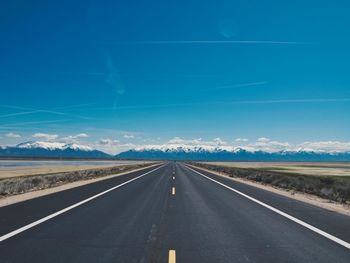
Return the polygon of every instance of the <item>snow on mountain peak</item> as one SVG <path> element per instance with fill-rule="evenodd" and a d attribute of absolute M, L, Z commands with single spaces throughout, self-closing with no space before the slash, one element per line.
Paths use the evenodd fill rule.
<path fill-rule="evenodd" d="M 75 150 L 90 151 L 94 150 L 91 147 L 83 145 L 75 144 L 77 143 L 73 143 L 71 144 L 67 144 L 65 145 L 67 149 L 68 148 Z"/>
<path fill-rule="evenodd" d="M 23 148 L 30 149 L 41 148 L 49 150 L 63 150 L 68 149 L 77 150 L 88 151 L 92 151 L 93 149 L 88 146 L 80 145 L 74 143 L 70 144 L 68 144 L 57 142 L 53 142 L 35 141 L 29 141 L 27 142 L 21 143 L 16 146 L 18 148 Z"/>
<path fill-rule="evenodd" d="M 234 147 L 230 146 L 226 146 L 202 145 L 194 145 L 180 144 L 176 144 L 168 143 L 170 144 L 154 145 L 149 145 L 137 147 L 133 150 L 138 151 L 157 150 L 165 152 L 201 152 L 205 151 L 210 152 L 216 152 L 225 150 L 228 151 L 235 151 Z"/>
<path fill-rule="evenodd" d="M 25 148 L 29 149 L 40 148 L 49 149 L 47 150 L 63 149 L 63 148 L 65 144 L 63 143 L 52 142 L 34 141 L 27 141 L 29 142 L 24 142 L 17 145 L 16 147 L 19 148 Z"/>
<path fill-rule="evenodd" d="M 287 153 L 315 153 L 324 154 L 328 153 L 332 154 L 348 152 L 350 151 L 348 148 L 332 149 L 331 148 L 327 149 L 319 148 L 315 147 L 311 147 L 307 145 L 300 145 L 293 147 L 273 147 L 265 146 L 263 147 L 254 145 L 240 146 L 218 145 L 194 145 L 178 144 L 166 143 L 168 144 L 152 145 L 139 146 L 132 150 L 140 152 L 145 151 L 151 151 L 174 152 L 183 152 L 187 153 L 196 152 L 205 152 L 212 153 L 225 151 L 226 152 L 236 153 L 243 152 L 254 153 L 258 152 L 273 153 L 278 153 L 282 154 Z"/>

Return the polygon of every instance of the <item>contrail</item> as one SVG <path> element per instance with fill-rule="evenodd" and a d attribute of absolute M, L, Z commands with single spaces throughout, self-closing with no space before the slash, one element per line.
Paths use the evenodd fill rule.
<path fill-rule="evenodd" d="M 237 88 L 242 87 L 257 86 L 264 85 L 268 83 L 267 81 L 262 81 L 258 82 L 242 83 L 238 84 L 226 85 L 219 86 L 212 88 L 207 89 L 209 90 L 215 90 L 222 89 Z"/>
<path fill-rule="evenodd" d="M 54 108 L 59 110 L 64 109 L 79 108 L 85 107 L 93 105 L 95 105 L 95 103 L 83 103 L 85 104 L 81 104 L 71 105 L 65 106 Z"/>
<path fill-rule="evenodd" d="M 41 112 L 42 111 L 35 110 L 33 111 L 20 112 L 8 114 L 2 115 L 0 115 L 0 118 L 10 117 L 14 116 L 25 115 Z"/>
<path fill-rule="evenodd" d="M 331 99 L 323 98 L 319 98 L 317 99 L 290 99 L 270 100 L 253 100 L 239 101 L 227 102 L 230 104 L 268 104 L 287 103 L 318 103 L 337 102 L 349 102 L 350 100 L 350 98 L 337 98 Z"/>
<path fill-rule="evenodd" d="M 167 41 L 120 41 L 102 42 L 100 43 L 114 45 L 112 44 L 121 45 L 125 44 L 138 45 L 162 45 L 183 44 L 237 44 L 266 44 L 287 45 L 309 44 L 314 44 L 309 42 L 286 41 L 280 41 L 258 40 L 169 40 Z"/>
<path fill-rule="evenodd" d="M 22 110 L 34 110 L 34 109 L 17 106 L 9 105 L 0 105 L 1 108 L 17 109 Z"/>
<path fill-rule="evenodd" d="M 120 106 L 116 108 L 108 108 L 110 107 L 102 108 L 97 108 L 94 110 L 116 110 L 121 109 L 119 110 L 130 109 L 138 109 L 161 108 L 177 107 L 190 106 L 213 105 L 228 105 L 251 104 L 271 104 L 294 103 L 321 103 L 344 102 L 350 102 L 350 98 L 335 98 L 333 99 L 320 98 L 316 99 L 290 99 L 268 100 L 248 100 L 226 101 L 217 101 L 195 102 L 183 103 L 165 104 L 143 105 Z"/>
<path fill-rule="evenodd" d="M 24 107 L 20 107 L 8 105 L 0 105 L 0 107 L 5 108 L 15 109 L 24 110 L 26 111 L 24 111 L 13 113 L 2 115 L 0 115 L 0 118 L 3 118 L 15 116 L 26 115 L 38 113 L 47 113 L 57 115 L 61 115 L 79 118 L 84 119 L 92 119 L 89 117 L 87 117 L 79 115 L 57 111 L 54 108 L 53 110 L 39 109 L 28 108 Z M 73 105 L 57 108 L 56 109 L 60 109 L 60 110 L 64 109 L 75 108 L 90 105 L 88 104 L 76 104 L 78 105 Z"/>
<path fill-rule="evenodd" d="M 15 123 L 11 123 L 3 125 L 0 125 L 0 129 L 2 127 L 11 127 L 22 126 L 36 124 L 42 124 L 57 123 L 70 121 L 70 119 L 63 119 L 61 120 L 55 120 L 39 121 L 29 122 Z"/>

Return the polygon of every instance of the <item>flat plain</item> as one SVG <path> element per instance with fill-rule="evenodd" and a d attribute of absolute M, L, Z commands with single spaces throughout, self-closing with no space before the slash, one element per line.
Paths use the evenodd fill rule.
<path fill-rule="evenodd" d="M 350 176 L 350 162 L 200 162 L 202 163 L 216 165 L 221 166 L 241 168 L 248 168 L 267 171 L 281 172 L 285 173 L 298 174 L 308 175 L 327 176 Z"/>
<path fill-rule="evenodd" d="M 86 160 L 80 161 L 58 160 L 60 161 L 53 160 L 47 161 L 49 160 L 0 160 L 0 179 L 22 176 L 26 176 L 46 174 L 66 172 L 77 171 L 81 171 L 91 169 L 101 168 L 105 168 L 123 165 L 142 164 L 148 162 L 142 161 L 123 161 L 115 160 L 111 161 L 105 160 L 101 161 L 97 160 Z"/>

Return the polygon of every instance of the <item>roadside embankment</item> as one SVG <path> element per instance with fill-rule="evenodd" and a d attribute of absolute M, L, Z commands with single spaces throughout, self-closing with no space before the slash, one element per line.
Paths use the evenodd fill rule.
<path fill-rule="evenodd" d="M 79 181 L 83 181 L 92 179 L 101 178 L 111 175 L 119 174 L 138 169 L 149 167 L 156 164 L 155 162 L 151 163 L 147 163 L 126 165 L 120 165 L 112 167 L 81 170 L 74 171 L 53 173 L 27 176 L 21 176 L 9 178 L 1 179 L 0 182 L 0 198 L 21 194 L 28 192 L 46 189 L 63 185 Z"/>
<path fill-rule="evenodd" d="M 309 175 L 285 173 L 282 171 L 269 171 L 250 168 L 242 168 L 222 166 L 213 164 L 194 162 L 189 162 L 189 164 L 216 172 L 234 178 L 241 178 L 284 189 L 290 191 L 296 191 L 314 195 L 330 200 L 342 203 L 350 203 L 350 177 L 346 176 L 325 176 Z"/>

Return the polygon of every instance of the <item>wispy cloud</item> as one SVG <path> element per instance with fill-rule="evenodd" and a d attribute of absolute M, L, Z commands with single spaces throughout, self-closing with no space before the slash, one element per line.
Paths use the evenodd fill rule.
<path fill-rule="evenodd" d="M 350 102 L 350 98 L 318 98 L 314 99 L 285 99 L 263 100 L 245 100 L 223 101 L 204 101 L 200 102 L 178 103 L 159 104 L 139 105 L 119 106 L 115 108 L 106 107 L 104 108 L 97 108 L 94 110 L 113 110 L 122 109 L 120 110 L 127 109 L 146 109 L 161 108 L 180 107 L 189 106 L 216 105 L 226 105 L 255 104 L 259 105 L 260 104 L 276 104 L 299 103 L 329 103 L 346 102 Z"/>
<path fill-rule="evenodd" d="M 0 114 L 0 118 L 10 117 L 23 115 L 27 115 L 41 113 L 46 113 L 56 115 L 68 116 L 73 117 L 84 119 L 92 119 L 89 117 L 87 117 L 70 113 L 66 113 L 61 111 L 57 111 L 56 109 L 68 109 L 73 108 L 82 107 L 89 104 L 80 104 L 78 105 L 71 105 L 50 110 L 51 109 L 36 109 L 24 107 L 20 107 L 8 105 L 0 105 L 0 107 L 14 109 L 23 110 L 25 111 L 23 111 L 1 115 Z"/>
<path fill-rule="evenodd" d="M 31 111 L 25 111 L 13 113 L 2 115 L 0 115 L 0 118 L 9 117 L 24 115 L 34 114 L 39 113 L 47 113 L 57 115 L 69 115 L 61 112 L 59 112 L 48 110 L 33 110 Z"/>
<path fill-rule="evenodd" d="M 123 95 L 125 92 L 126 87 L 119 72 L 112 59 L 111 55 L 107 54 L 106 59 L 106 64 L 108 72 L 108 73 L 105 80 L 107 84 L 111 87 L 113 93 L 113 97 L 114 101 L 113 100 L 114 107 L 116 107 L 118 103 L 119 96 Z"/>
<path fill-rule="evenodd" d="M 88 134 L 84 133 L 79 133 L 79 134 L 63 136 L 63 137 L 57 134 L 43 133 L 39 132 L 41 133 L 36 133 L 32 135 L 32 137 L 39 140 L 48 141 L 53 141 L 65 143 L 79 143 L 81 139 L 83 139 L 89 137 Z"/>
<path fill-rule="evenodd" d="M 81 104 L 69 105 L 67 106 L 57 107 L 54 109 L 59 110 L 70 109 L 83 108 L 91 106 L 97 104 L 95 103 L 83 103 Z"/>
<path fill-rule="evenodd" d="M 236 137 L 235 142 L 248 142 L 248 139 L 244 138 L 237 138 Z"/>
<path fill-rule="evenodd" d="M 28 110 L 28 108 L 14 105 L 6 105 L 2 104 L 1 106 L 0 104 L 0 108 L 17 109 L 20 110 Z"/>
<path fill-rule="evenodd" d="M 43 124 L 60 123 L 70 121 L 70 119 L 62 119 L 58 120 L 49 120 L 41 121 L 25 122 L 13 124 L 12 125 L 22 126 L 25 125 L 42 124 Z"/>
<path fill-rule="evenodd" d="M 8 114 L 0 115 L 0 118 L 10 117 L 24 115 L 32 114 L 37 113 L 42 111 L 36 110 L 33 111 L 25 111 L 13 113 Z"/>
<path fill-rule="evenodd" d="M 79 142 L 80 139 L 87 138 L 89 137 L 88 134 L 84 133 L 79 133 L 79 134 L 64 136 L 66 137 L 59 138 L 59 140 L 66 143 Z"/>
<path fill-rule="evenodd" d="M 88 145 L 93 148 L 112 154 L 115 154 L 126 150 L 131 149 L 136 147 L 136 145 L 129 143 L 124 144 L 119 142 L 119 140 L 107 138 L 103 138 L 95 142 L 89 143 Z"/>
<path fill-rule="evenodd" d="M 120 141 L 118 140 L 111 139 L 107 138 L 104 138 L 100 139 L 97 143 L 97 144 L 105 146 L 112 146 L 119 145 Z"/>
<path fill-rule="evenodd" d="M 22 128 L 22 126 L 30 125 L 45 124 L 58 123 L 70 121 L 70 119 L 63 119 L 59 120 L 53 120 L 37 121 L 25 122 L 21 122 L 11 123 L 3 125 L 0 125 L 0 128 L 4 128 L 15 127 L 21 126 L 21 130 Z"/>
<path fill-rule="evenodd" d="M 250 100 L 236 101 L 228 102 L 226 103 L 233 104 L 266 104 L 295 103 L 322 103 L 341 102 L 350 102 L 350 98 L 318 98 L 314 99 L 286 99 L 266 100 Z M 222 102 L 225 103 L 227 102 Z"/>
<path fill-rule="evenodd" d="M 59 136 L 56 134 L 39 133 L 38 133 L 36 133 L 32 135 L 32 137 L 40 140 L 48 141 L 52 141 L 56 140 Z"/>
<path fill-rule="evenodd" d="M 133 135 L 129 134 L 125 134 L 124 133 L 123 138 L 128 139 L 133 139 L 136 137 Z"/>
<path fill-rule="evenodd" d="M 216 86 L 217 87 L 206 89 L 209 90 L 216 90 L 225 89 L 238 88 L 243 87 L 256 86 L 260 86 L 265 85 L 269 82 L 265 81 L 262 81 L 258 82 L 251 82 L 235 84 L 230 85 L 226 85 Z"/>
<path fill-rule="evenodd" d="M 287 150 L 286 151 L 294 150 L 296 146 L 292 146 L 290 143 L 286 142 L 275 141 L 265 137 L 261 137 L 256 140 L 256 142 L 251 143 L 247 145 L 240 147 L 242 148 L 249 151 L 256 151 L 275 152 Z"/>
<path fill-rule="evenodd" d="M 146 41 L 118 41 L 106 42 L 102 42 L 102 44 L 107 44 L 114 45 L 112 44 L 123 45 L 127 44 L 136 45 L 169 45 L 178 44 L 182 45 L 197 44 L 221 44 L 219 45 L 226 44 L 260 44 L 271 45 L 269 44 L 278 45 L 287 45 L 310 44 L 314 44 L 309 42 L 287 41 L 265 40 L 150 40 Z"/>
<path fill-rule="evenodd" d="M 265 137 L 261 137 L 257 139 L 257 142 L 261 142 L 266 143 L 270 141 L 270 139 Z"/>
<path fill-rule="evenodd" d="M 21 135 L 15 133 L 9 132 L 11 133 L 7 133 L 5 136 L 9 138 L 21 138 Z"/>
<path fill-rule="evenodd" d="M 21 126 L 20 129 L 22 131 L 26 130 L 27 131 L 31 132 L 36 131 L 40 131 L 43 129 L 36 127 L 31 126 L 25 127 L 27 126 Z M 19 126 L 0 126 L 0 131 L 10 131 L 18 129 Z"/>
<path fill-rule="evenodd" d="M 215 87 L 204 89 L 207 90 L 223 90 L 228 89 L 241 88 L 248 87 L 259 86 L 263 86 L 267 84 L 269 82 L 265 81 L 257 81 L 255 82 L 249 82 L 233 84 L 225 85 L 220 85 Z"/>
<path fill-rule="evenodd" d="M 180 137 L 175 137 L 168 141 L 168 144 L 179 145 L 179 146 L 183 145 L 198 146 L 212 146 L 214 147 L 227 145 L 227 142 L 218 137 L 211 140 L 203 140 L 202 138 L 190 139 L 184 139 Z"/>

